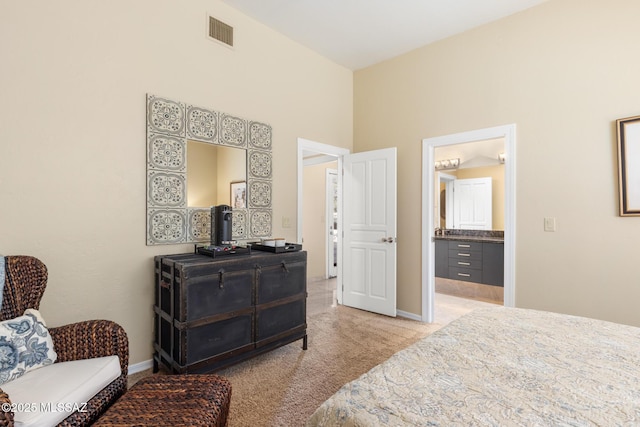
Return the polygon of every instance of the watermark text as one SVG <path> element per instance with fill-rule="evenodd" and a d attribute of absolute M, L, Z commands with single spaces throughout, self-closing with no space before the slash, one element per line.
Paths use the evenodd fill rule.
<path fill-rule="evenodd" d="M 33 402 L 30 403 L 26 402 L 14 402 L 10 403 L 6 402 L 0 405 L 1 412 L 13 412 L 15 413 L 20 412 L 24 413 L 33 412 L 86 412 L 88 411 L 86 402 L 41 402 L 37 403 Z"/>

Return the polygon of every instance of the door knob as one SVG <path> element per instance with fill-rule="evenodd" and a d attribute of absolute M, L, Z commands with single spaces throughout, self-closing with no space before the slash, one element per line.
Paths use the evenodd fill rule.
<path fill-rule="evenodd" d="M 382 243 L 392 243 L 397 240 L 392 237 L 388 237 L 384 238 L 384 237 L 381 239 Z"/>

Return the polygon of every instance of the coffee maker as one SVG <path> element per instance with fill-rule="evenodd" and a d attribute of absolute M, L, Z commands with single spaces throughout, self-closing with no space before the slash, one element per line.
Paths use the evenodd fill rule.
<path fill-rule="evenodd" d="M 220 205 L 211 207 L 211 246 L 230 246 L 235 243 L 232 239 L 232 208 L 228 205 Z"/>

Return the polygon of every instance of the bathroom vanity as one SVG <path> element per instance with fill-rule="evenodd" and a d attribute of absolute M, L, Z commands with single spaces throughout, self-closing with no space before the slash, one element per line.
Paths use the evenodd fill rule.
<path fill-rule="evenodd" d="M 502 236 L 469 233 L 468 235 L 460 234 L 435 236 L 435 276 L 438 277 L 484 284 L 498 286 L 504 286 L 504 242 Z"/>

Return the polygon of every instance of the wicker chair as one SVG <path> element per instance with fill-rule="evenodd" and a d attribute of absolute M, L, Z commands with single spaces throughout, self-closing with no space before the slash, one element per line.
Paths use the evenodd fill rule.
<path fill-rule="evenodd" d="M 127 390 L 128 357 L 128 341 L 124 329 L 114 322 L 105 320 L 90 320 L 57 327 L 48 328 L 57 354 L 57 362 L 85 359 L 115 355 L 119 356 L 121 375 L 88 402 L 86 412 L 75 412 L 65 419 L 59 426 L 84 426 L 92 423 Z M 27 308 L 39 309 L 40 301 L 45 289 L 48 276 L 46 266 L 36 258 L 28 256 L 6 256 L 5 260 L 6 274 L 0 320 L 8 320 L 22 315 Z M 12 426 L 14 413 L 0 411 L 0 426 Z M 10 397 L 0 389 L 0 403 L 10 403 Z"/>

